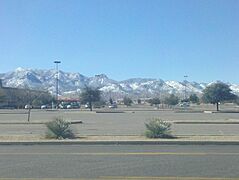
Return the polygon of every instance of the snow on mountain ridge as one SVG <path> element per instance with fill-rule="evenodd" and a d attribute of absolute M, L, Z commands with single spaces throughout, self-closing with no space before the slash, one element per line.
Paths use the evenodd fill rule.
<path fill-rule="evenodd" d="M 86 86 L 90 86 L 96 88 L 98 88 L 106 94 L 113 93 L 116 95 L 118 94 L 123 96 L 126 95 L 148 97 L 157 95 L 161 93 L 170 93 L 183 94 L 185 91 L 185 84 L 186 86 L 186 91 L 189 93 L 195 93 L 200 94 L 205 88 L 209 83 L 202 83 L 183 81 L 184 82 L 172 81 L 163 81 L 162 79 L 142 78 L 134 78 L 122 81 L 116 81 L 109 78 L 104 74 L 95 75 L 94 77 L 87 77 L 79 73 L 74 73 L 59 71 L 59 88 L 60 94 L 69 94 L 78 93 Z M 15 71 L 0 74 L 0 77 L 3 81 L 4 86 L 24 88 L 27 87 L 37 89 L 47 90 L 52 93 L 55 93 L 56 77 L 56 70 L 52 69 L 48 70 L 35 69 L 23 68 L 18 68 L 14 70 Z M 229 84 L 232 90 L 235 94 L 239 94 L 239 85 L 233 84 Z"/>

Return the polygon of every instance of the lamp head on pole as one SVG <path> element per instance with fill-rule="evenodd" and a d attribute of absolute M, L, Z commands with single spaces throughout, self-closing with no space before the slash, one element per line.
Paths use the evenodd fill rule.
<path fill-rule="evenodd" d="M 58 64 L 62 62 L 60 61 L 54 61 L 54 63 Z"/>

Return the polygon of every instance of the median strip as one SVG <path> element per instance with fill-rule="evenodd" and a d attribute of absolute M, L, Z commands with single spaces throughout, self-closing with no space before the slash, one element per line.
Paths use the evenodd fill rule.
<path fill-rule="evenodd" d="M 160 138 L 150 139 L 143 136 L 95 136 L 97 135 L 83 136 L 78 134 L 75 139 L 65 139 L 61 140 L 55 139 L 47 139 L 43 136 L 35 135 L 5 135 L 0 136 L 0 145 L 75 145 L 73 144 L 80 145 L 239 145 L 239 136 L 222 136 L 224 135 L 218 136 L 219 135 L 209 136 L 206 135 L 202 136 L 195 136 L 191 135 L 177 136 L 173 139 Z"/>
<path fill-rule="evenodd" d="M 175 177 L 163 177 L 157 176 L 153 177 L 145 176 L 146 177 L 138 176 L 101 176 L 100 179 L 102 178 L 103 179 L 119 180 L 132 179 L 144 180 L 144 179 L 148 180 L 152 180 L 156 179 L 161 180 L 239 180 L 239 178 L 225 178 L 209 177 L 177 177 L 179 176 Z"/>
<path fill-rule="evenodd" d="M 0 180 L 125 180 L 129 179 L 148 180 L 156 180 L 154 179 L 161 180 L 198 180 L 239 180 L 239 178 L 227 178 L 209 177 L 172 177 L 166 177 L 156 176 L 152 177 L 148 176 L 101 176 L 97 178 L 0 178 Z"/>
<path fill-rule="evenodd" d="M 172 123 L 177 124 L 239 124 L 239 121 L 175 121 Z"/>

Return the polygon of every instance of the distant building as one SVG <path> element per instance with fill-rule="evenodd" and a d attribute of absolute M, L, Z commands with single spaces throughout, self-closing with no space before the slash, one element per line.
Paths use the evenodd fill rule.
<path fill-rule="evenodd" d="M 17 94 L 25 93 L 25 89 L 14 88 L 10 87 L 4 87 L 2 83 L 2 81 L 0 78 L 0 89 L 2 92 L 4 96 L 4 101 L 0 103 L 0 107 L 17 107 L 18 103 L 17 101 L 18 97 L 17 99 Z"/>
<path fill-rule="evenodd" d="M 6 107 L 21 108 L 25 106 L 30 100 L 32 98 L 35 96 L 35 97 L 40 94 L 44 93 L 48 93 L 47 92 L 34 90 L 26 89 L 15 88 L 9 87 L 4 87 L 2 83 L 2 81 L 0 78 L 0 92 L 1 90 L 4 96 L 4 100 L 1 102 L 0 103 L 0 107 Z"/>

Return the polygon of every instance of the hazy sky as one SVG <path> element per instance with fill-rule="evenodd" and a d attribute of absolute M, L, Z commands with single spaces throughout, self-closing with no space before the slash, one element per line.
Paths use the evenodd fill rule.
<path fill-rule="evenodd" d="M 161 78 L 165 80 L 183 80 L 185 74 L 189 76 L 188 80 L 209 82 L 215 80 L 221 80 L 239 84 L 239 0 L 0 0 L 0 72 L 5 72 L 13 70 L 18 67 L 48 69 L 54 68 L 54 60 L 61 60 L 60 69 L 69 72 L 79 72 L 87 76 L 103 73 L 116 80 L 121 80 L 136 77 Z"/>

